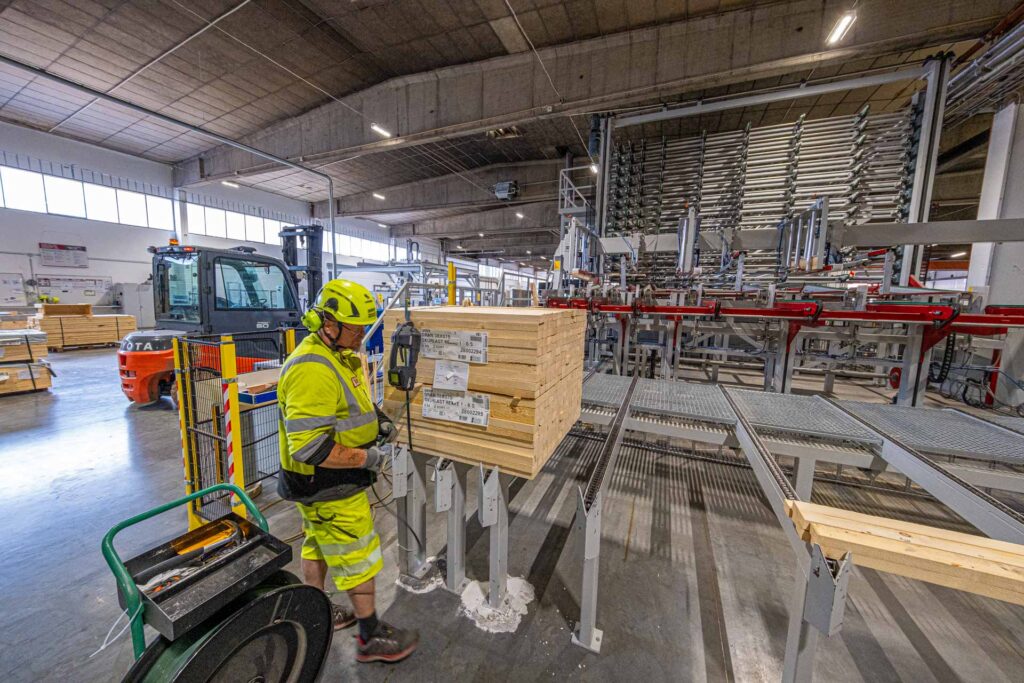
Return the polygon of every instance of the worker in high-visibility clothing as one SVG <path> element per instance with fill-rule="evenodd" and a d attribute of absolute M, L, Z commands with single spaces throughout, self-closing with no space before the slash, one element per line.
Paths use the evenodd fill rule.
<path fill-rule="evenodd" d="M 384 456 L 377 442 L 396 438 L 395 425 L 374 405 L 364 381 L 360 358 L 355 353 L 364 337 L 365 327 L 377 320 L 373 294 L 357 283 L 338 279 L 327 282 L 301 320 L 311 333 L 297 345 L 284 364 L 277 390 L 280 409 L 280 442 L 281 470 L 277 484 L 281 497 L 296 503 L 302 518 L 305 537 L 301 553 L 304 582 L 324 590 L 329 575 L 336 589 L 348 593 L 354 612 L 334 603 L 334 629 L 346 628 L 358 622 L 357 661 L 397 662 L 409 656 L 418 646 L 418 632 L 391 627 L 376 617 L 374 576 L 383 568 L 380 540 L 375 531 L 366 489 L 374 483 Z"/>

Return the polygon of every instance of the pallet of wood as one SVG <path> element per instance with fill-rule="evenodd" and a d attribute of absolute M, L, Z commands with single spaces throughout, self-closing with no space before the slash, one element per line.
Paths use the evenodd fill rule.
<path fill-rule="evenodd" d="M 47 335 L 43 332 L 36 330 L 0 330 L 0 364 L 21 361 L 33 361 L 46 356 L 48 351 L 47 342 Z"/>
<path fill-rule="evenodd" d="M 827 557 L 837 559 L 851 552 L 854 564 L 1008 602 L 1024 605 L 1024 546 L 972 534 L 958 532 L 799 501 L 789 501 L 788 506 L 789 516 L 804 540 L 821 546 Z"/>
<path fill-rule="evenodd" d="M 44 361 L 38 361 L 34 363 L 12 363 L 0 365 L 0 396 L 33 391 L 48 390 L 51 386 L 51 374 L 49 368 Z"/>
<path fill-rule="evenodd" d="M 10 311 L 0 311 L 0 330 L 22 330 L 30 328 L 31 315 L 27 314 Z"/>
<path fill-rule="evenodd" d="M 562 309 L 465 307 L 411 308 L 411 320 L 422 333 L 423 345 L 417 368 L 418 385 L 410 397 L 414 450 L 473 464 L 499 467 L 503 472 L 533 479 L 579 416 L 582 392 L 583 341 L 586 324 L 586 312 Z M 385 409 L 403 430 L 405 393 L 388 386 L 385 392 Z M 388 311 L 384 320 L 385 358 L 389 356 L 391 335 L 404 320 L 404 311 Z"/>
<path fill-rule="evenodd" d="M 47 334 L 49 348 L 58 351 L 67 348 L 97 346 L 107 346 L 117 344 L 127 334 L 136 330 L 135 316 L 112 314 L 110 315 L 37 315 L 33 320 L 33 326 Z"/>

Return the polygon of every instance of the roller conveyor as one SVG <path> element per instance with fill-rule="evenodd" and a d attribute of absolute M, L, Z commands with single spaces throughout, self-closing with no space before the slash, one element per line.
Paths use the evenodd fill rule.
<path fill-rule="evenodd" d="M 965 414 L 957 410 L 921 408 L 859 402 L 842 402 L 844 407 L 859 418 L 917 450 L 925 453 L 999 462 L 1012 465 L 1024 465 L 1024 436 Z"/>
<path fill-rule="evenodd" d="M 726 390 L 755 427 L 777 432 L 840 441 L 877 445 L 881 444 L 882 439 L 865 428 L 819 397 L 790 394 L 780 394 L 730 388 Z"/>

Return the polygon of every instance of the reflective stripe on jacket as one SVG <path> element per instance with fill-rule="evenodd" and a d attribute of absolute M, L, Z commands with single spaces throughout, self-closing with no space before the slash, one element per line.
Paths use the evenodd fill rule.
<path fill-rule="evenodd" d="M 351 495 L 372 483 L 372 476 L 368 471 L 322 468 L 308 462 L 328 442 L 356 448 L 371 446 L 378 434 L 378 424 L 375 409 L 363 379 L 361 361 L 352 351 L 332 352 L 315 333 L 304 339 L 288 357 L 282 369 L 277 391 L 280 412 L 279 435 L 282 475 L 279 480 L 282 496 L 291 500 L 306 501 L 332 500 Z"/>

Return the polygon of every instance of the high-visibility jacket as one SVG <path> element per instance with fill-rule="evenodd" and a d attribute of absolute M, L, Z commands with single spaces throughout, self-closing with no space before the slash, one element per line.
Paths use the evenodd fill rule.
<path fill-rule="evenodd" d="M 363 377 L 360 359 L 350 351 L 333 352 L 316 334 L 309 334 L 291 353 L 283 366 L 277 390 L 279 406 L 279 431 L 281 470 L 278 487 L 281 498 L 308 504 L 319 501 L 336 500 L 350 496 L 371 485 L 376 477 L 369 470 L 324 468 L 319 466 L 335 443 L 354 448 L 364 448 L 373 444 L 378 436 L 378 420 L 376 411 Z"/>

